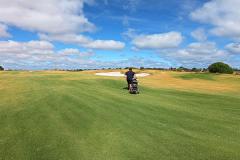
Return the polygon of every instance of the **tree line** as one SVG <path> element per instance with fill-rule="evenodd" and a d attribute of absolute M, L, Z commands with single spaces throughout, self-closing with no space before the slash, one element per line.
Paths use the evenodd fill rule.
<path fill-rule="evenodd" d="M 240 69 L 235 69 L 233 68 L 229 65 L 222 62 L 217 62 L 212 64 L 207 68 L 189 68 L 181 66 L 177 68 L 172 67 L 168 68 L 149 67 L 138 67 L 140 68 L 134 67 L 130 67 L 120 68 L 122 67 L 114 68 L 103 68 L 100 70 L 120 69 L 126 69 L 133 68 L 131 69 L 149 70 L 155 70 L 170 71 L 187 72 L 205 72 L 216 73 L 220 73 L 231 74 L 235 72 L 238 74 L 240 74 Z M 64 71 L 68 71 L 77 72 L 87 70 L 98 70 L 100 69 L 55 69 L 53 70 Z M 0 66 L 0 71 L 2 71 L 4 70 L 3 66 Z"/>

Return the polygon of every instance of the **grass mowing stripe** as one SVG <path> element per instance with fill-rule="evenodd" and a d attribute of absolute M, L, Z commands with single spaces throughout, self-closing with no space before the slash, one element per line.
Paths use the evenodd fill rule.
<path fill-rule="evenodd" d="M 192 159 L 196 160 L 207 159 L 215 159 L 219 160 L 232 159 L 237 159 L 240 157 L 239 122 L 239 105 L 240 99 L 236 97 L 227 95 L 200 94 L 200 93 L 161 89 L 152 89 L 145 87 L 141 87 L 141 95 L 129 95 L 127 91 L 122 89 L 125 85 L 124 81 L 97 78 L 93 76 L 81 75 L 67 73 L 67 75 L 46 75 L 42 74 L 28 74 L 25 78 L 23 73 L 9 76 L 12 79 L 15 75 L 19 82 L 9 84 L 14 88 L 20 85 L 21 91 L 9 90 L 3 87 L 2 91 L 7 91 L 8 94 L 0 93 L 4 100 L 0 104 L 0 157 L 4 159 L 54 159 L 99 159 L 114 159 L 119 160 L 134 159 L 138 160 L 145 159 Z M 6 103 L 12 98 L 7 95 L 18 95 L 22 99 L 15 99 L 16 103 Z M 4 73 L 6 78 L 8 77 L 7 73 Z"/>

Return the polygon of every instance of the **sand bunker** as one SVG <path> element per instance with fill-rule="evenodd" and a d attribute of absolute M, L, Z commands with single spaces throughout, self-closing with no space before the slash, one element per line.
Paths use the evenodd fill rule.
<path fill-rule="evenodd" d="M 119 72 L 107 72 L 105 73 L 96 73 L 96 75 L 100 76 L 104 76 L 119 77 L 124 77 L 125 75 Z M 147 73 L 140 73 L 135 75 L 138 77 L 145 77 L 151 75 Z"/>

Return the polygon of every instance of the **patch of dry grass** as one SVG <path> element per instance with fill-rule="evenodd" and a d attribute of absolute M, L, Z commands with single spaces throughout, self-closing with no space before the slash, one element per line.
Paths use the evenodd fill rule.
<path fill-rule="evenodd" d="M 156 71 L 149 71 L 153 74 L 151 76 L 143 78 L 140 79 L 142 84 L 143 85 L 154 88 L 167 88 L 172 89 L 185 90 L 201 92 L 239 92 L 240 88 L 239 81 L 240 83 L 240 78 L 236 76 L 232 75 L 218 75 L 214 76 L 215 80 L 214 81 L 199 79 L 190 79 L 186 80 L 186 79 L 177 78 L 176 75 L 185 74 L 194 74 L 192 73 L 172 72 L 164 71 L 166 72 Z"/>
<path fill-rule="evenodd" d="M 225 92 L 234 93 L 240 93 L 240 76 L 234 75 L 210 75 L 214 77 L 214 80 L 200 79 L 196 78 L 190 79 L 186 79 L 178 78 L 182 75 L 191 74 L 195 73 L 175 72 L 168 71 L 146 70 L 133 70 L 137 73 L 149 73 L 152 75 L 145 77 L 139 77 L 140 86 L 144 86 L 154 88 L 175 89 L 180 90 L 200 92 L 221 93 Z M 14 85 L 16 78 L 23 78 L 42 77 L 42 76 L 51 78 L 55 76 L 59 76 L 62 80 L 67 81 L 72 80 L 74 81 L 90 79 L 102 79 L 125 80 L 125 77 L 112 77 L 96 76 L 95 73 L 108 72 L 119 72 L 123 73 L 128 70 L 89 70 L 87 71 L 76 72 L 58 71 L 42 71 L 26 72 L 28 71 L 20 72 L 1 72 L 1 83 L 0 90 L 6 89 L 11 90 L 11 84 Z M 4 76 L 7 76 L 7 79 L 5 80 Z M 14 83 L 9 83 L 10 80 Z M 17 86 L 13 86 L 14 89 Z"/>
<path fill-rule="evenodd" d="M 177 72 L 166 71 L 150 70 L 134 70 L 135 72 L 140 73 L 150 73 L 151 75 L 147 77 L 145 77 L 139 78 L 140 84 L 140 85 L 153 88 L 158 88 L 173 89 L 189 91 L 201 92 L 220 93 L 226 92 L 239 93 L 240 89 L 240 76 L 234 75 L 217 75 L 213 74 L 214 80 L 208 80 L 195 78 L 191 79 L 186 79 L 178 78 L 179 76 L 187 74 L 193 74 L 195 73 Z M 85 74 L 94 75 L 95 73 L 108 72 L 119 72 L 123 73 L 127 71 L 128 70 L 98 70 L 96 71 L 85 71 L 81 73 Z M 122 77 L 106 77 L 94 76 L 91 78 L 112 79 L 125 79 Z M 201 73 L 204 74 L 206 73 Z"/>

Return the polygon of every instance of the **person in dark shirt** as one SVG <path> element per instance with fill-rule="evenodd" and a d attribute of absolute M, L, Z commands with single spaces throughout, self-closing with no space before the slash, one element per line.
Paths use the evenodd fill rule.
<path fill-rule="evenodd" d="M 135 72 L 132 71 L 132 68 L 130 68 L 128 69 L 130 70 L 125 73 L 127 82 L 128 84 L 128 90 L 130 87 L 131 82 L 132 84 L 132 79 L 134 78 Z"/>

